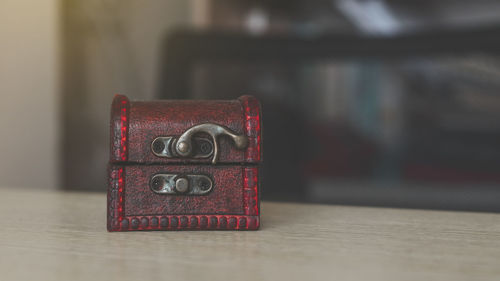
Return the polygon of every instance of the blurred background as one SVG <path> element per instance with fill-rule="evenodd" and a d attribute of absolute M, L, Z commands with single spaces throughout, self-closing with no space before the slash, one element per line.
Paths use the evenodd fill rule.
<path fill-rule="evenodd" d="M 0 187 L 105 191 L 109 140 L 109 109 L 114 93 L 126 94 L 132 99 L 232 99 L 244 94 L 256 95 L 263 104 L 265 162 L 263 194 L 264 200 L 500 212 L 500 2 L 479 0 L 406 1 L 380 0 L 265 0 L 255 1 L 205 0 L 153 0 L 149 1 L 111 0 L 1 0 L 0 5 L 0 129 Z"/>

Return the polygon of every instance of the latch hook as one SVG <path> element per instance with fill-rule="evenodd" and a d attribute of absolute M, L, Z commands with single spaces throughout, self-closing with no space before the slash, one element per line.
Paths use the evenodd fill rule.
<path fill-rule="evenodd" d="M 185 131 L 178 139 L 175 147 L 176 151 L 180 156 L 185 157 L 189 156 L 193 150 L 192 137 L 199 133 L 205 133 L 211 136 L 214 144 L 214 151 L 212 161 L 213 165 L 217 162 L 218 158 L 218 144 L 217 140 L 219 136 L 224 135 L 229 136 L 233 141 L 237 149 L 241 150 L 247 147 L 248 143 L 248 138 L 244 135 L 238 135 L 229 129 L 223 126 L 211 123 L 206 123 L 194 126 Z"/>

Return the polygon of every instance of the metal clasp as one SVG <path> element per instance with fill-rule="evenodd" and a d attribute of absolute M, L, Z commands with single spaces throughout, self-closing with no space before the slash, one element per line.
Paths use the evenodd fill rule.
<path fill-rule="evenodd" d="M 213 149 L 213 154 L 212 163 L 215 164 L 218 159 L 218 136 L 228 136 L 234 143 L 237 149 L 241 150 L 246 148 L 248 144 L 248 138 L 244 135 L 238 135 L 230 129 L 223 126 L 211 123 L 206 123 L 194 126 L 185 131 L 182 135 L 177 138 L 173 137 L 159 137 L 152 141 L 152 150 L 155 155 L 162 157 L 183 157 L 206 158 L 212 154 L 212 149 L 210 149 L 210 153 L 203 153 L 203 149 L 198 148 L 204 145 L 208 148 L 207 141 L 208 141 Z M 198 138 L 193 136 L 202 133 L 211 136 L 212 142 L 209 141 L 205 138 Z M 209 152 L 207 148 L 205 152 Z M 202 151 L 200 155 L 200 150 Z"/>

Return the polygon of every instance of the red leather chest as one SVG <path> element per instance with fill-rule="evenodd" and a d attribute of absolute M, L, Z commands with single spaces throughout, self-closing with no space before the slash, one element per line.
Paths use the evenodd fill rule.
<path fill-rule="evenodd" d="M 170 101 L 130 102 L 125 96 L 117 95 L 113 101 L 111 112 L 111 145 L 109 165 L 107 223 L 108 231 L 150 230 L 203 230 L 207 229 L 230 230 L 255 230 L 259 228 L 260 199 L 259 184 L 259 165 L 261 161 L 261 116 L 259 103 L 253 96 L 242 96 L 238 100 L 216 101 Z"/>

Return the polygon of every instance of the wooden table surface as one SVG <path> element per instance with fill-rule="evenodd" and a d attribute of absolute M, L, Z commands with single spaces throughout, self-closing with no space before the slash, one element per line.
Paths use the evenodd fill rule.
<path fill-rule="evenodd" d="M 351 207 L 264 202 L 262 208 L 262 229 L 254 232 L 220 231 L 148 232 L 108 233 L 105 226 L 105 194 L 52 191 L 20 190 L 0 188 L 0 280 L 194 280 L 198 281 L 213 280 L 385 280 L 500 280 L 500 214 Z"/>

